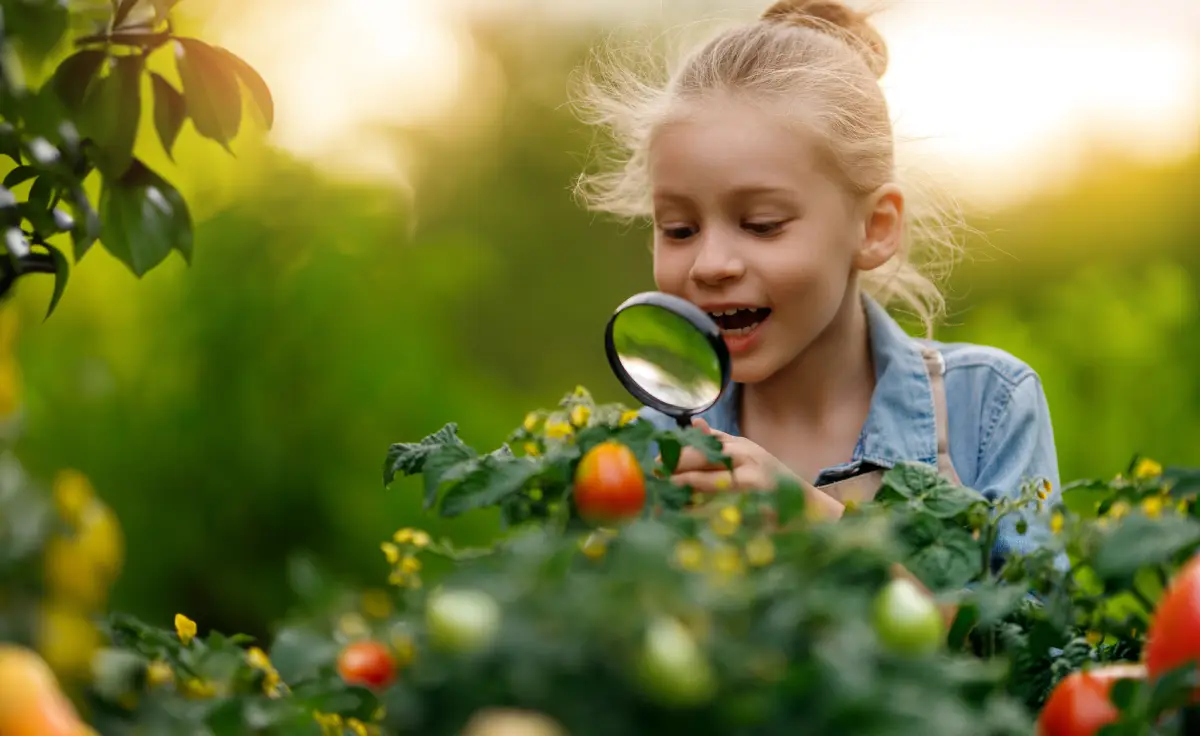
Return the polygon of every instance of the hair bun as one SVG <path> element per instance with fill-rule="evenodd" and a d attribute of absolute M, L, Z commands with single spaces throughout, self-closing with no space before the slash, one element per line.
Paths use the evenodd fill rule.
<path fill-rule="evenodd" d="M 882 77 L 888 66 L 888 54 L 886 44 L 882 36 L 868 20 L 867 15 L 856 11 L 837 0 L 778 0 L 763 13 L 762 20 L 770 22 L 815 29 L 835 36 L 848 43 L 859 52 L 877 78 Z"/>

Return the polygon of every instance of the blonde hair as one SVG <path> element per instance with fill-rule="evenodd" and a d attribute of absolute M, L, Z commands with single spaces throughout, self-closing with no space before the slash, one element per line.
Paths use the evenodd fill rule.
<path fill-rule="evenodd" d="M 584 121 L 607 130 L 615 147 L 604 170 L 580 176 L 575 191 L 589 208 L 632 220 L 652 217 L 647 163 L 649 146 L 657 129 L 671 117 L 681 102 L 693 102 L 715 92 L 762 96 L 787 103 L 800 103 L 805 123 L 824 141 L 823 152 L 849 192 L 860 197 L 898 180 L 892 124 L 879 80 L 889 65 L 886 43 L 864 15 L 835 0 L 780 0 L 767 9 L 758 21 L 729 28 L 683 58 L 682 63 L 658 80 L 644 79 L 638 59 L 609 55 L 584 74 L 576 107 Z M 948 271 L 960 249 L 952 225 L 954 208 L 929 196 L 916 197 L 916 183 L 907 181 L 902 184 L 906 197 L 905 231 L 898 253 L 883 267 L 862 274 L 863 290 L 887 306 L 903 305 L 920 319 L 929 336 L 946 303 L 934 279 Z"/>

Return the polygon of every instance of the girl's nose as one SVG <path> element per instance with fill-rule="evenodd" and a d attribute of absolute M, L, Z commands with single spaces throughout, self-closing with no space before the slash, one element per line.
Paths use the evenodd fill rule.
<path fill-rule="evenodd" d="M 718 237 L 706 237 L 698 246 L 698 251 L 689 275 L 692 280 L 700 285 L 711 286 L 739 278 L 745 271 L 744 263 L 729 243 Z"/>

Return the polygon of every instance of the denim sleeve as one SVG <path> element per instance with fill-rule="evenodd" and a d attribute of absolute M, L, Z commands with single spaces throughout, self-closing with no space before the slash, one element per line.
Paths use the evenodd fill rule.
<path fill-rule="evenodd" d="M 1017 496 L 1025 482 L 1044 480 L 1051 484 L 1051 492 L 1045 504 L 1048 509 L 1061 497 L 1060 479 L 1052 424 L 1047 401 L 1039 377 L 1031 372 L 1019 379 L 1007 392 L 1001 390 L 993 401 L 989 428 L 981 444 L 978 473 L 974 487 L 989 499 Z M 1028 553 L 1049 542 L 1048 512 L 1039 513 L 1031 508 L 1019 513 L 1010 514 L 1001 521 L 996 543 L 993 549 L 993 565 L 999 567 L 1011 552 Z M 1064 552 L 1055 562 L 1062 570 L 1070 566 Z M 1017 531 L 1017 522 L 1022 515 L 1028 527 L 1024 535 Z"/>

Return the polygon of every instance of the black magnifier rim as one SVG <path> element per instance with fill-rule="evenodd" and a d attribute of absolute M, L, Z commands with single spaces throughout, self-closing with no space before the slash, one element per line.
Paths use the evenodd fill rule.
<path fill-rule="evenodd" d="M 720 333 L 720 328 L 708 314 L 689 301 L 663 292 L 652 291 L 637 294 L 629 298 L 617 307 L 607 324 L 605 332 L 605 347 L 607 358 L 614 373 L 630 394 L 643 404 L 674 418 L 681 419 L 702 413 L 718 403 L 730 383 L 731 373 L 731 362 L 728 349 Z M 694 409 L 684 409 L 665 402 L 651 395 L 632 379 L 619 360 L 613 336 L 615 322 L 620 313 L 632 307 L 648 305 L 663 308 L 685 319 L 706 338 L 717 355 L 720 369 L 720 390 L 716 398 L 707 405 Z"/>

